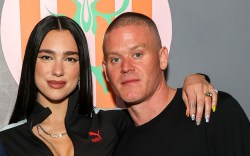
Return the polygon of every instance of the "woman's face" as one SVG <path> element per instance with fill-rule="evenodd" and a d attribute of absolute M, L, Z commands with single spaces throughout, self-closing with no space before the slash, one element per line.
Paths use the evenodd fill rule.
<path fill-rule="evenodd" d="M 38 90 L 38 94 L 37 101 L 43 104 L 55 103 L 59 103 L 63 102 L 68 99 L 69 94 L 75 89 L 79 80 L 80 74 L 79 58 L 77 45 L 71 33 L 67 30 L 51 30 L 45 37 L 41 45 L 38 55 L 35 68 L 35 83 Z"/>

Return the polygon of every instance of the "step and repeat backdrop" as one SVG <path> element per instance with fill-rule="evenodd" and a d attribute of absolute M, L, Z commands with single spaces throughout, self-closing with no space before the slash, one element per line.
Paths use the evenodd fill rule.
<path fill-rule="evenodd" d="M 250 94 L 250 49 L 250 1 L 244 0 L 235 1 L 231 0 L 212 1 L 200 0 L 182 1 L 172 0 L 101 0 L 1 0 L 0 3 L 1 18 L 0 35 L 1 40 L 0 47 L 0 128 L 7 124 L 14 106 L 19 82 L 23 58 L 26 44 L 31 31 L 37 22 L 46 16 L 52 14 L 61 15 L 65 15 L 75 20 L 82 28 L 86 34 L 89 46 L 93 76 L 94 92 L 94 105 L 103 108 L 113 108 L 117 105 L 122 105 L 118 99 L 110 92 L 108 84 L 105 82 L 102 71 L 101 64 L 103 58 L 102 51 L 102 37 L 109 23 L 118 15 L 123 12 L 130 11 L 139 12 L 147 15 L 155 21 L 159 29 L 163 45 L 167 47 L 170 53 L 168 73 L 167 78 L 170 85 L 174 87 L 181 87 L 183 83 L 184 77 L 191 73 L 204 73 L 210 76 L 213 85 L 219 90 L 223 90 L 230 93 L 238 100 L 250 119 L 250 106 L 248 97 Z"/>

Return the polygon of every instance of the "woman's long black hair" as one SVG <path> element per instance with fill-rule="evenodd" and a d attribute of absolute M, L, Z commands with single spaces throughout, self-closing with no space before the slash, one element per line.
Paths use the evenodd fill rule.
<path fill-rule="evenodd" d="M 73 20 L 65 16 L 55 16 L 51 15 L 44 18 L 36 25 L 32 31 L 27 44 L 24 57 L 21 75 L 18 91 L 18 93 L 14 109 L 9 123 L 14 123 L 19 121 L 23 119 L 27 119 L 31 114 L 37 99 L 37 93 L 38 91 L 35 84 L 35 80 L 34 75 L 36 62 L 39 50 L 43 40 L 47 33 L 52 30 L 69 30 L 74 38 L 77 45 L 78 50 L 79 54 L 80 74 L 80 81 L 79 100 L 78 98 L 79 106 L 79 111 L 84 115 L 89 115 L 93 109 L 93 98 L 91 66 L 90 62 L 89 53 L 87 42 L 85 35 L 83 31 L 79 25 Z"/>

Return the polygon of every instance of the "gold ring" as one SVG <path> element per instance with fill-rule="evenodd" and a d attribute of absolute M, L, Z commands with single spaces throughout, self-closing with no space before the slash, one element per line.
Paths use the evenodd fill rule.
<path fill-rule="evenodd" d="M 206 92 L 205 95 L 205 96 L 212 97 L 214 95 L 210 92 Z"/>

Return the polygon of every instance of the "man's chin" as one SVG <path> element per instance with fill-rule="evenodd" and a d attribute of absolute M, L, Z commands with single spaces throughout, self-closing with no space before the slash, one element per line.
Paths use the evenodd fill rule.
<path fill-rule="evenodd" d="M 127 108 L 128 107 L 129 107 L 140 104 L 143 100 L 136 98 L 123 98 L 125 99 L 122 98 Z"/>

